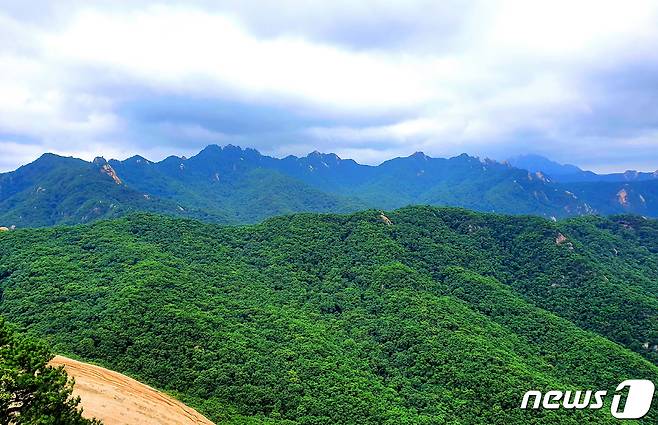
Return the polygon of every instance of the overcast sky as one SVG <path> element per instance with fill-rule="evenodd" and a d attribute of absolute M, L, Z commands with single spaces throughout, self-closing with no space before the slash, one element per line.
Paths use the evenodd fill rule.
<path fill-rule="evenodd" d="M 658 1 L 470 1 L 303 1 L 299 0 L 167 1 L 0 0 L 0 171 L 12 170 L 47 151 L 89 159 L 99 155 L 120 160 L 137 153 L 156 161 L 170 154 L 191 155 L 209 143 L 242 145 L 274 156 L 299 155 L 318 150 L 372 164 L 421 150 L 432 156 L 451 156 L 463 153 L 500 159 L 522 153 L 536 153 L 598 171 L 658 170 Z"/>

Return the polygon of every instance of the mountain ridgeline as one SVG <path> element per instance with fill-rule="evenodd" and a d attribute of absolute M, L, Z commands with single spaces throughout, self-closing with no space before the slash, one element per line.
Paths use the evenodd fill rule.
<path fill-rule="evenodd" d="M 262 155 L 254 149 L 212 145 L 190 158 L 171 156 L 157 163 L 138 156 L 121 161 L 98 158 L 92 162 L 46 154 L 34 162 L 9 173 L 0 174 L 0 227 L 42 227 L 57 224 L 74 224 L 121 216 L 133 212 L 153 212 L 220 223 L 254 223 L 268 217 L 298 212 L 326 212 L 345 213 L 369 208 L 390 209 L 413 204 L 462 207 L 480 211 L 513 214 L 529 214 L 555 218 L 592 214 L 633 213 L 658 217 L 658 179 L 656 173 L 636 173 L 602 176 L 576 168 L 526 157 L 507 163 L 480 159 L 463 154 L 449 159 L 433 158 L 419 152 L 408 157 L 391 159 L 378 166 L 366 166 L 332 154 L 312 153 L 305 157 L 290 156 L 280 159 Z"/>
<path fill-rule="evenodd" d="M 530 216 L 517 217 L 473 212 L 454 208 L 410 207 L 390 212 L 371 210 L 345 215 L 307 213 L 274 218 L 249 226 L 228 226 L 142 213 L 80 226 L 17 230 L 0 233 L 0 313 L 25 333 L 46 339 L 58 352 L 105 365 L 177 396 L 216 422 L 243 424 L 570 424 L 617 423 L 610 413 L 610 396 L 602 410 L 520 410 L 523 394 L 529 390 L 607 390 L 611 394 L 624 379 L 648 379 L 658 383 L 658 221 L 635 216 L 579 217 L 556 221 Z M 641 423 L 658 422 L 657 403 Z"/>
<path fill-rule="evenodd" d="M 650 172 L 639 172 L 635 170 L 628 170 L 622 173 L 599 174 L 589 171 L 583 170 L 574 165 L 568 164 L 561 164 L 538 155 L 522 155 L 509 159 L 507 162 L 518 168 L 526 169 L 532 172 L 542 172 L 551 176 L 554 181 L 567 182 L 610 182 L 610 183 L 651 181 L 658 179 L 658 171 Z"/>

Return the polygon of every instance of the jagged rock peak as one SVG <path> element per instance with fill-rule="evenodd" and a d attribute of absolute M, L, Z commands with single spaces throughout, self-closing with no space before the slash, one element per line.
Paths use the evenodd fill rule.
<path fill-rule="evenodd" d="M 418 151 L 409 156 L 412 158 L 422 159 L 426 160 L 430 158 L 422 151 Z"/>
<path fill-rule="evenodd" d="M 314 150 L 314 151 L 308 154 L 306 158 L 315 158 L 324 159 L 339 160 L 341 159 L 337 154 L 333 153 L 322 153 L 317 150 Z"/>
<path fill-rule="evenodd" d="M 471 156 L 466 153 L 463 153 L 459 155 L 452 158 L 453 159 L 468 160 L 477 159 L 479 162 L 479 159 Z"/>
<path fill-rule="evenodd" d="M 198 155 L 206 155 L 210 154 L 214 155 L 227 154 L 241 154 L 260 155 L 260 152 L 258 150 L 251 148 L 243 148 L 239 146 L 231 144 L 228 144 L 222 147 L 216 144 L 212 144 L 207 146 L 202 150 L 200 151 Z"/>
<path fill-rule="evenodd" d="M 240 146 L 231 144 L 226 144 L 223 149 L 226 150 L 237 150 L 241 151 L 243 150 Z M 216 146 L 218 145 L 213 145 Z"/>
<path fill-rule="evenodd" d="M 221 153 L 222 149 L 219 145 L 215 144 L 210 144 L 200 151 L 198 155 L 207 154 L 217 153 Z"/>
<path fill-rule="evenodd" d="M 151 164 L 151 161 L 139 155 L 135 155 L 125 160 L 124 162 L 134 163 L 143 164 Z"/>

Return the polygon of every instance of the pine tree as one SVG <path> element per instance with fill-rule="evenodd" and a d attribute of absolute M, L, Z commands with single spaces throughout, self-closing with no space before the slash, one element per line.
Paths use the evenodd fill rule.
<path fill-rule="evenodd" d="M 62 367 L 56 368 L 47 365 L 53 356 L 44 344 L 13 332 L 4 320 L 0 317 L 0 424 L 61 425 L 99 425 L 101 421 L 85 419 L 81 415 L 82 410 L 77 408 L 80 402 L 79 397 L 72 397 L 74 381 L 68 377 Z"/>

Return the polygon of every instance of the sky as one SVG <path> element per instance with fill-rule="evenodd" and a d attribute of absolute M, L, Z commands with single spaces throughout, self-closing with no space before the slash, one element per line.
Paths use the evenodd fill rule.
<path fill-rule="evenodd" d="M 270 156 L 303 155 L 316 150 L 371 164 L 421 151 L 431 156 L 446 157 L 464 153 L 497 159 L 531 153 L 601 172 L 658 169 L 658 1 L 549 1 L 511 0 L 492 1 L 360 0 L 304 1 L 300 0 L 180 1 L 0 0 L 0 171 L 8 171 L 33 160 L 46 151 L 88 159 L 98 156 L 121 159 L 138 154 L 155 161 L 172 154 L 190 156 L 209 144 L 250 146 Z"/>

